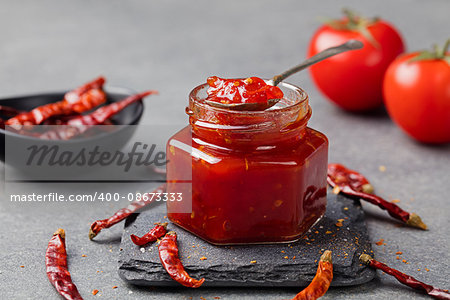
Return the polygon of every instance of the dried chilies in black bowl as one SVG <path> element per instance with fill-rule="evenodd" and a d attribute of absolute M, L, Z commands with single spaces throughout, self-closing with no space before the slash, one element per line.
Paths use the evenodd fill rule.
<path fill-rule="evenodd" d="M 53 140 L 69 140 L 84 133 L 91 128 L 95 126 L 104 124 L 109 118 L 118 113 L 131 104 L 140 100 L 147 96 L 159 93 L 156 91 L 148 91 L 133 95 L 121 100 L 99 108 L 91 113 L 86 115 L 77 116 L 70 119 L 66 122 L 59 125 L 66 125 L 51 131 L 46 132 L 38 137 L 38 138 Z"/>
<path fill-rule="evenodd" d="M 68 115 L 75 113 L 80 113 L 91 110 L 93 108 L 98 106 L 106 101 L 106 96 L 102 89 L 105 82 L 104 77 L 98 77 L 98 78 L 79 87 L 65 94 L 63 100 L 53 103 L 46 104 L 35 108 L 29 112 L 22 112 L 7 120 L 4 124 L 16 127 L 22 125 L 35 125 L 40 124 L 44 121 L 53 116 Z"/>

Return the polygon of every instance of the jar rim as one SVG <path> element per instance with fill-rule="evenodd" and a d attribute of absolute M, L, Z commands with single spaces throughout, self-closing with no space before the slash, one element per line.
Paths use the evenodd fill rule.
<path fill-rule="evenodd" d="M 223 108 L 220 108 L 209 105 L 203 101 L 201 101 L 207 99 L 205 98 L 198 97 L 198 93 L 204 88 L 208 87 L 208 83 L 201 84 L 196 87 L 190 92 L 189 97 L 190 102 L 192 101 L 195 105 L 201 107 L 201 108 L 210 110 L 212 112 L 225 113 L 236 116 L 241 115 L 255 116 L 270 115 L 272 114 L 275 115 L 297 109 L 301 110 L 302 105 L 308 105 L 309 97 L 305 90 L 293 84 L 288 83 L 284 82 L 280 82 L 277 86 L 282 87 L 294 92 L 298 93 L 301 97 L 299 101 L 283 107 L 273 107 L 273 109 L 270 109 L 258 111 L 245 111 L 231 110 Z M 266 79 L 262 79 L 267 83 L 273 82 L 272 80 Z M 308 113 L 308 109 L 304 114 L 302 117 L 306 116 Z M 246 79 L 244 78 L 237 78 L 240 79 Z"/>

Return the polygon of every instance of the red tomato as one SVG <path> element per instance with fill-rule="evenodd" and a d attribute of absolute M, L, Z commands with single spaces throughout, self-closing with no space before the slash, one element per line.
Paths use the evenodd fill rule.
<path fill-rule="evenodd" d="M 364 43 L 364 48 L 340 54 L 327 59 L 310 67 L 312 78 L 320 90 L 331 100 L 341 108 L 351 111 L 366 111 L 377 107 L 383 102 L 382 93 L 382 83 L 384 74 L 390 63 L 400 54 L 404 51 L 404 45 L 399 33 L 393 26 L 381 20 L 374 21 L 365 27 L 375 41 L 371 41 L 363 34 L 361 29 L 346 29 L 349 22 L 345 20 L 335 21 L 338 26 L 324 25 L 313 36 L 309 47 L 308 56 L 311 56 L 329 47 L 334 47 L 351 39 L 355 39 Z M 355 19 L 360 22 L 363 19 Z M 361 24 L 356 26 L 365 26 Z"/>
<path fill-rule="evenodd" d="M 427 143 L 443 143 L 450 142 L 450 67 L 449 63 L 442 59 L 428 59 L 417 61 L 409 61 L 420 53 L 416 52 L 411 54 L 403 55 L 396 59 L 389 67 L 385 75 L 383 86 L 386 107 L 392 119 L 409 135 L 419 141 Z"/>

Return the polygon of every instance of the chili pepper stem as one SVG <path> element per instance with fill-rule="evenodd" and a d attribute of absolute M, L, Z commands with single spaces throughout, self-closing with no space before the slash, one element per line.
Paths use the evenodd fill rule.
<path fill-rule="evenodd" d="M 64 239 L 65 239 L 65 233 L 64 229 L 59 228 L 53 235 L 53 236 L 58 235 L 62 236 L 60 237 Z"/>
<path fill-rule="evenodd" d="M 362 191 L 365 193 L 372 194 L 374 191 L 374 187 L 369 183 L 362 185 Z"/>
<path fill-rule="evenodd" d="M 327 262 L 333 263 L 332 262 L 332 252 L 330 250 L 326 250 L 322 255 L 320 258 L 320 261 Z"/>
<path fill-rule="evenodd" d="M 169 222 L 160 223 L 162 222 L 157 222 L 155 223 L 154 224 L 154 225 L 158 225 L 164 227 L 166 229 L 167 229 L 168 223 Z"/>
<path fill-rule="evenodd" d="M 427 226 L 421 219 L 418 215 L 414 213 L 410 213 L 409 218 L 406 223 L 406 224 L 410 226 L 419 228 L 423 230 L 428 230 L 428 228 Z"/>
<path fill-rule="evenodd" d="M 89 239 L 92 240 L 96 237 L 97 234 L 94 233 L 92 229 L 90 229 L 89 232 Z"/>
<path fill-rule="evenodd" d="M 371 264 L 370 263 L 370 261 L 374 260 L 373 259 L 370 255 L 365 254 L 361 254 L 361 256 L 359 258 L 361 261 L 362 262 L 367 265 Z"/>

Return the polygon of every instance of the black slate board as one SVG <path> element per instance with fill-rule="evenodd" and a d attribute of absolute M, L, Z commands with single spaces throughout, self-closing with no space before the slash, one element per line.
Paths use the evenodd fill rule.
<path fill-rule="evenodd" d="M 194 278 L 206 278 L 204 286 L 226 287 L 289 286 L 307 286 L 314 276 L 317 268 L 317 261 L 325 249 L 333 251 L 334 278 L 331 286 L 345 286 L 361 284 L 372 280 L 375 275 L 374 271 L 360 264 L 358 258 L 361 253 L 371 253 L 371 246 L 364 218 L 364 213 L 359 203 L 329 192 L 327 210 L 325 215 L 300 241 L 289 244 L 236 246 L 215 246 L 208 243 L 173 224 L 169 223 L 169 230 L 177 231 L 180 255 L 186 270 Z M 119 261 L 119 274 L 121 278 L 130 284 L 151 286 L 181 286 L 170 278 L 163 268 L 160 262 L 156 243 L 141 247 L 134 245 L 130 239 L 130 234 L 142 235 L 150 228 L 154 222 L 165 221 L 164 214 L 153 212 L 149 210 L 127 220 L 122 238 Z M 339 219 L 344 219 L 342 227 L 335 226 Z M 199 260 L 204 256 L 207 260 Z"/>

